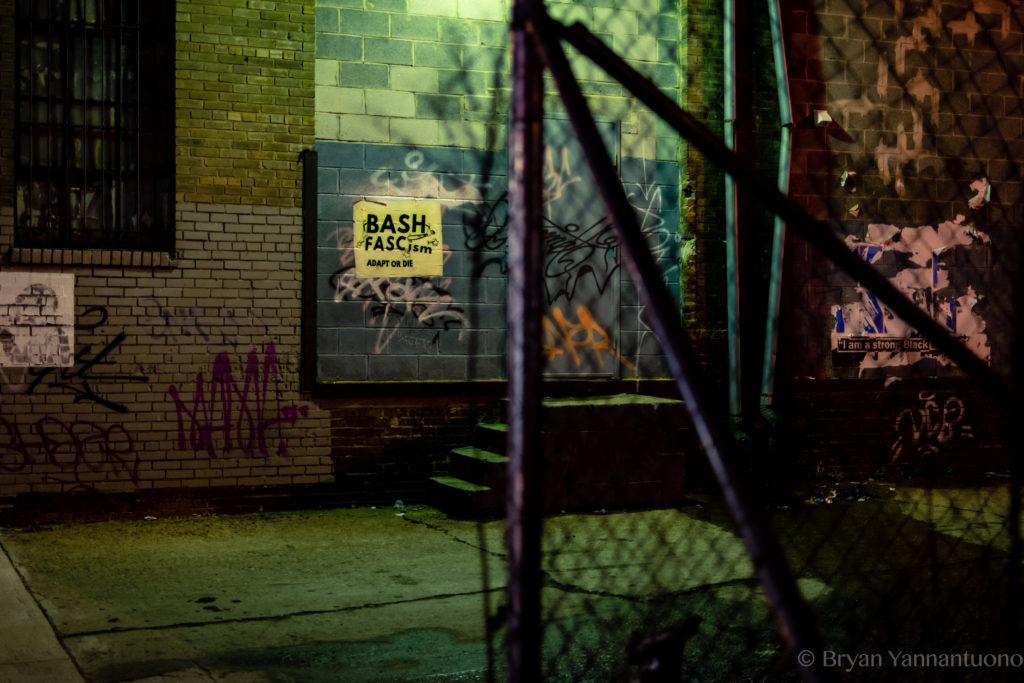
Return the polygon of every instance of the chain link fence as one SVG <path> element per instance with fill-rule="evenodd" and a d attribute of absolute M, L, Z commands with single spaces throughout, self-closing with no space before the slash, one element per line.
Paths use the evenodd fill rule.
<path fill-rule="evenodd" d="M 1014 680 L 1024 665 L 1017 626 L 1020 610 L 1020 488 L 1011 467 L 1015 444 L 1011 409 L 986 378 L 966 375 L 868 289 L 794 234 L 787 237 L 772 401 L 737 421 L 738 454 L 823 640 L 821 650 L 789 653 L 728 504 L 710 475 L 683 406 L 642 381 L 669 375 L 646 309 L 626 272 L 621 250 L 552 88 L 546 103 L 544 351 L 548 377 L 638 380 L 633 397 L 560 399 L 545 404 L 542 670 L 546 680 L 585 681 L 638 680 L 749 681 L 797 680 L 813 665 L 824 677 L 854 680 Z M 870 3 L 782 3 L 775 42 L 787 57 L 790 122 L 778 103 L 739 98 L 738 134 L 764 138 L 747 142 L 748 164 L 773 174 L 783 125 L 791 142 L 788 193 L 887 279 L 1007 381 L 1013 376 L 1020 249 L 1020 86 L 1022 10 L 1012 3 L 989 0 Z M 726 282 L 707 283 L 706 274 L 722 274 L 725 211 L 714 204 L 718 171 L 642 106 L 573 52 L 574 67 L 668 290 L 683 311 L 708 303 L 706 312 L 686 317 L 700 358 L 721 360 L 730 320 L 720 293 Z M 580 19 L 674 100 L 685 104 L 698 85 L 706 100 L 700 116 L 721 134 L 721 112 L 707 97 L 730 79 L 706 71 L 721 51 L 722 7 L 662 3 L 658 12 L 581 10 L 552 2 L 547 5 L 555 19 Z M 740 241 L 762 255 L 738 275 L 739 299 L 765 308 L 771 278 L 771 211 L 750 209 L 757 196 L 740 188 L 740 218 L 761 231 Z M 761 3 L 737 3 L 744 41 L 734 46 L 760 74 L 772 50 L 772 14 Z M 654 32 L 660 58 L 645 57 L 614 36 L 625 19 Z M 742 341 L 760 355 L 771 310 L 742 329 Z M 725 422 L 728 373 L 710 361 L 716 410 Z M 740 86 L 759 94 L 771 89 L 739 77 Z"/>

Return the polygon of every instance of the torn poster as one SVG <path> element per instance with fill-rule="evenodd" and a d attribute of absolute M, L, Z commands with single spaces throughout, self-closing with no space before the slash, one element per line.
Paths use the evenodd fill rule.
<path fill-rule="evenodd" d="M 0 277 L 0 366 L 45 367 L 71 367 L 74 363 L 74 274 L 19 272 L 1 272 Z"/>

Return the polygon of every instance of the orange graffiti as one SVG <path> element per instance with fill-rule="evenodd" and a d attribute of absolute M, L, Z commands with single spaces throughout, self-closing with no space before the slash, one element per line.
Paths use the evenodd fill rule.
<path fill-rule="evenodd" d="M 624 358 L 611 347 L 610 338 L 606 331 L 596 322 L 588 309 L 584 306 L 579 306 L 576 311 L 578 322 L 574 323 L 568 321 L 560 308 L 553 308 L 551 317 L 544 315 L 542 322 L 544 337 L 543 349 L 549 361 L 568 353 L 577 367 L 582 363 L 578 350 L 588 348 L 595 354 L 600 365 L 603 366 L 604 362 L 602 351 L 617 359 L 630 370 L 635 370 L 635 366 Z"/>

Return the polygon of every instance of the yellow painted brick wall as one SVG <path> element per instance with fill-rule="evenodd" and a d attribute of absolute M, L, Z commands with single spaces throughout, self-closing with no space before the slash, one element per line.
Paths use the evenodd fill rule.
<path fill-rule="evenodd" d="M 299 207 L 302 177 L 297 155 L 314 144 L 314 3 L 255 0 L 194 0 L 177 2 L 176 93 L 176 190 L 178 202 L 220 202 Z"/>

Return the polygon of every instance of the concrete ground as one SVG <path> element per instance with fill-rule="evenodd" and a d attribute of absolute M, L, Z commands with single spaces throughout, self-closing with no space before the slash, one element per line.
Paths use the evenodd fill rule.
<path fill-rule="evenodd" d="M 426 506 L 399 509 L 351 509 L 137 520 L 0 530 L 0 613 L 7 615 L 0 623 L 0 683 L 83 681 L 501 681 L 504 632 L 494 615 L 503 601 L 506 569 L 502 522 L 454 519 Z M 691 680 L 795 680 L 791 661 L 782 649 L 749 561 L 716 495 L 696 496 L 699 501 L 678 509 L 558 515 L 545 521 L 544 670 L 549 681 L 627 680 L 637 672 L 625 663 L 629 638 L 653 634 L 694 615 L 703 620 L 680 658 Z M 953 647 L 994 651 L 1005 631 L 1008 488 L 845 488 L 770 506 L 773 523 L 831 649 Z M 869 676 L 874 680 L 945 680 L 934 673 L 890 669 Z M 986 671 L 983 680 L 1002 680 L 1001 671 Z"/>

